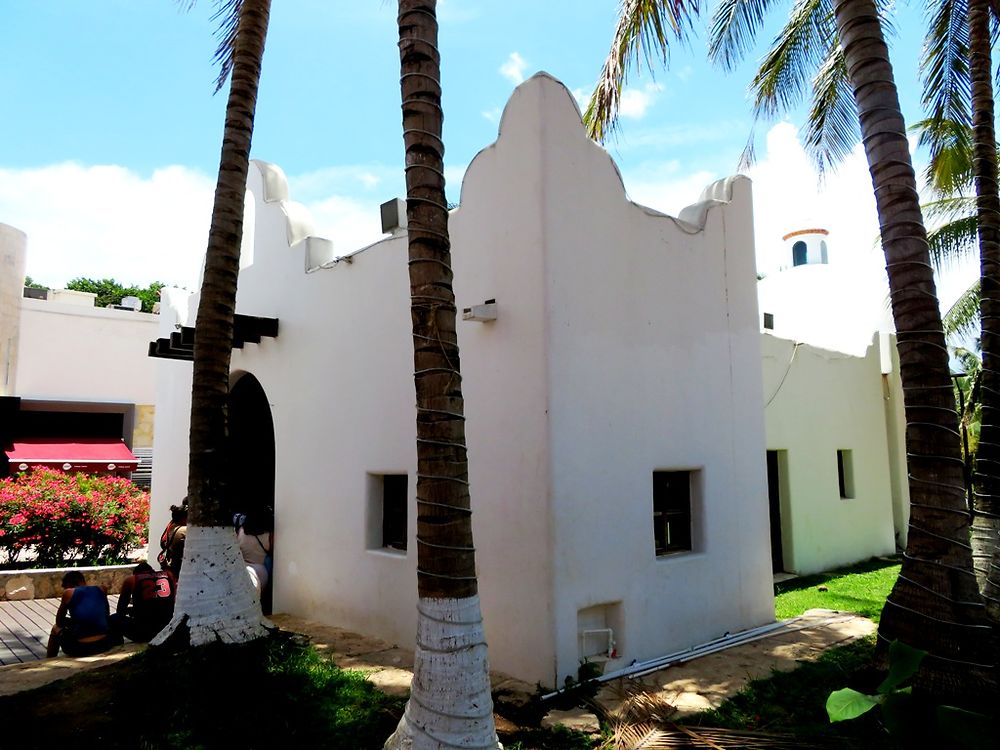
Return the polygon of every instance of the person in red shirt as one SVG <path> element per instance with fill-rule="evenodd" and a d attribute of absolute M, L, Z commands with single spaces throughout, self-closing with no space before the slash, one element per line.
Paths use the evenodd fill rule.
<path fill-rule="evenodd" d="M 187 525 L 187 507 L 185 498 L 181 505 L 170 505 L 171 519 L 161 536 L 160 543 L 161 550 L 157 558 L 162 570 L 170 570 L 178 579 L 183 559 L 183 554 Z"/>
<path fill-rule="evenodd" d="M 128 639 L 135 642 L 146 642 L 150 640 L 169 623 L 173 613 L 177 584 L 175 576 L 170 570 L 156 571 L 147 563 L 140 563 L 133 569 L 133 573 L 122 585 L 114 619 L 114 626 Z"/>

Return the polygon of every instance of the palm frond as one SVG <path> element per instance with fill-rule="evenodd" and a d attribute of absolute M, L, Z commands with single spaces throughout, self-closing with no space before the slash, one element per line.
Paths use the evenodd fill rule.
<path fill-rule="evenodd" d="M 982 367 L 982 361 L 981 356 L 977 352 L 961 346 L 951 347 L 952 356 L 962 365 L 963 372 L 968 376 L 973 378 L 981 373 Z"/>
<path fill-rule="evenodd" d="M 812 69 L 821 63 L 826 55 L 830 37 L 835 36 L 830 13 L 828 0 L 797 0 L 788 21 L 779 33 L 762 62 L 750 85 L 755 116 L 773 118 L 794 107 L 801 101 Z"/>
<path fill-rule="evenodd" d="M 965 192 L 971 189 L 973 177 L 972 154 L 972 129 L 969 124 L 947 119 L 926 118 L 916 123 L 912 129 L 919 133 L 919 145 L 929 148 L 930 156 L 924 175 L 924 179 L 938 195 L 948 195 Z"/>
<path fill-rule="evenodd" d="M 617 25 L 609 52 L 583 117 L 589 136 L 602 142 L 615 127 L 623 88 L 633 61 L 644 63 L 653 74 L 655 62 L 667 65 L 669 61 L 669 47 L 671 39 L 686 43 L 694 19 L 700 14 L 699 0 L 623 0 Z"/>
<path fill-rule="evenodd" d="M 930 148 L 930 161 L 927 172 L 929 182 L 937 188 L 940 179 L 947 176 L 948 161 L 954 158 L 954 154 L 942 156 L 942 152 L 952 151 L 959 142 L 967 138 L 971 140 L 971 79 L 969 65 L 968 0 L 937 0 L 936 4 L 929 7 L 928 25 L 920 67 L 923 89 L 922 102 L 928 117 L 920 124 L 921 144 Z M 943 167 L 936 165 L 944 157 Z M 968 150 L 971 162 L 971 145 Z"/>
<path fill-rule="evenodd" d="M 932 223 L 949 222 L 976 216 L 976 197 L 972 195 L 950 195 L 921 205 L 921 209 L 925 217 Z"/>
<path fill-rule="evenodd" d="M 859 129 L 856 103 L 848 76 L 843 52 L 835 36 L 830 38 L 826 57 L 813 81 L 813 95 L 803 140 L 804 147 L 813 159 L 821 176 L 830 168 L 834 167 L 846 157 L 859 139 Z"/>
<path fill-rule="evenodd" d="M 747 171 L 753 165 L 756 160 L 756 136 L 757 118 L 755 117 L 746 143 L 740 157 L 737 168 L 738 171 L 743 172 Z"/>
<path fill-rule="evenodd" d="M 895 24 L 894 16 L 898 3 L 894 0 L 875 0 L 876 9 L 879 16 L 879 21 L 887 41 L 890 39 L 898 37 L 898 31 Z"/>
<path fill-rule="evenodd" d="M 938 271 L 963 260 L 978 255 L 978 244 L 977 221 L 975 216 L 966 216 L 945 223 L 928 232 L 928 241 L 932 263 Z"/>
<path fill-rule="evenodd" d="M 946 337 L 975 337 L 979 335 L 981 322 L 980 315 L 980 284 L 978 280 L 966 290 L 944 315 L 942 321 Z"/>
<path fill-rule="evenodd" d="M 722 0 L 711 18 L 709 46 L 709 59 L 729 72 L 740 62 L 752 47 L 765 17 L 771 7 L 772 0 Z"/>
<path fill-rule="evenodd" d="M 216 34 L 220 44 L 214 54 L 213 62 L 219 66 L 219 72 L 216 82 L 216 93 L 223 88 L 232 71 L 233 65 L 233 57 L 239 21 L 243 6 L 243 0 L 214 0 L 217 7 L 210 20 L 218 23 Z"/>

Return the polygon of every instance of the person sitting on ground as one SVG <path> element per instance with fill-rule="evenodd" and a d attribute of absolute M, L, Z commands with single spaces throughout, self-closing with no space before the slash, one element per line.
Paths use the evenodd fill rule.
<path fill-rule="evenodd" d="M 160 543 L 161 550 L 157 559 L 162 569 L 171 571 L 175 578 L 179 578 L 180 571 L 183 560 L 183 555 L 187 524 L 187 498 L 185 498 L 181 505 L 170 505 L 171 519 L 161 536 Z"/>
<path fill-rule="evenodd" d="M 146 562 L 137 565 L 133 570 L 133 574 L 123 582 L 115 614 L 112 618 L 114 627 L 130 640 L 136 642 L 146 642 L 150 640 L 169 623 L 173 613 L 176 594 L 176 579 L 170 570 L 156 571 Z"/>
<path fill-rule="evenodd" d="M 58 656 L 60 646 L 66 655 L 74 657 L 86 656 L 102 653 L 122 643 L 121 636 L 113 631 L 110 625 L 110 611 L 106 588 L 101 586 L 88 586 L 82 573 L 76 569 L 65 574 L 62 580 L 64 590 L 47 646 L 47 657 Z"/>

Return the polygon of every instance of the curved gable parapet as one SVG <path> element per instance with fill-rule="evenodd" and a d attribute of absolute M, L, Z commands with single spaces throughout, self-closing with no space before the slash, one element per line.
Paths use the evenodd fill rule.
<path fill-rule="evenodd" d="M 560 139 L 575 141 L 582 148 L 601 154 L 604 158 L 606 179 L 612 180 L 624 200 L 628 200 L 621 174 L 611 155 L 601 146 L 587 136 L 580 109 L 574 96 L 563 83 L 547 72 L 539 71 L 515 88 L 505 106 L 501 117 L 496 141 L 478 152 L 471 162 L 463 178 L 460 202 L 467 200 L 466 189 L 479 178 L 478 172 L 484 169 L 491 156 L 508 148 L 542 148 L 544 140 L 558 132 Z"/>
<path fill-rule="evenodd" d="M 750 190 L 751 182 L 749 178 L 743 175 L 734 175 L 716 181 L 707 186 L 702 192 L 697 202 L 682 209 L 678 217 L 678 221 L 696 232 L 704 229 L 709 211 L 712 207 L 725 205 L 750 199 Z"/>
<path fill-rule="evenodd" d="M 461 203 L 475 199 L 477 187 L 492 184 L 497 179 L 499 162 L 511 160 L 520 151 L 538 164 L 546 183 L 558 172 L 560 163 L 584 163 L 588 164 L 587 181 L 611 199 L 615 196 L 649 216 L 669 219 L 686 233 L 703 231 L 710 207 L 749 198 L 749 178 L 738 175 L 720 180 L 708 186 L 702 193 L 697 202 L 685 208 L 676 218 L 630 199 L 617 163 L 606 149 L 587 135 L 579 106 L 574 96 L 564 84 L 546 72 L 538 72 L 515 89 L 505 107 L 501 118 L 496 141 L 479 152 L 470 163 L 462 183 Z M 508 169 L 505 175 L 509 180 L 512 176 Z"/>
<path fill-rule="evenodd" d="M 307 208 L 300 203 L 290 200 L 287 177 L 279 166 L 259 160 L 252 160 L 247 180 L 247 188 L 254 197 L 253 235 L 255 242 L 255 256 L 258 249 L 264 250 L 259 240 L 266 238 L 270 240 L 277 239 L 268 230 L 282 229 L 287 246 L 291 247 L 307 239 L 316 240 L 315 244 L 330 245 L 329 241 L 313 236 L 315 225 L 311 214 Z"/>

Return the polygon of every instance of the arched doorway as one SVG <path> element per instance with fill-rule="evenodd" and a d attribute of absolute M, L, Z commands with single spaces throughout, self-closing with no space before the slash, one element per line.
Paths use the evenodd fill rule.
<path fill-rule="evenodd" d="M 244 373 L 236 377 L 230 390 L 228 406 L 231 511 L 258 517 L 275 514 L 275 444 L 273 423 L 269 401 L 260 383 L 252 374 Z M 265 613 L 269 612 L 273 580 L 263 593 L 262 602 Z"/>

